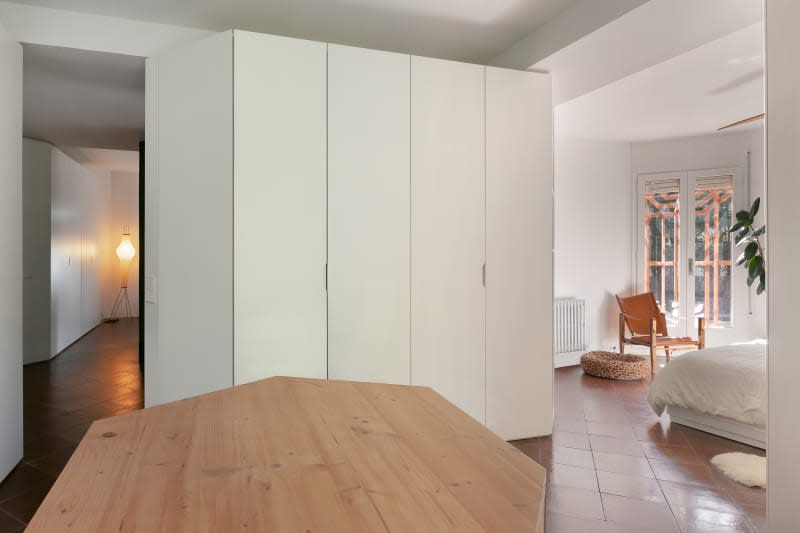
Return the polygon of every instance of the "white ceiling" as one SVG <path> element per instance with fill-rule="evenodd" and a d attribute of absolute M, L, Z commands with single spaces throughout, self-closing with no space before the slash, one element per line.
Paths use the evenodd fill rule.
<path fill-rule="evenodd" d="M 643 141 L 714 133 L 722 126 L 764 112 L 764 89 L 763 24 L 757 23 L 680 55 L 609 84 L 585 95 L 560 105 L 555 110 L 556 135 L 564 137 L 625 141 Z"/>
<path fill-rule="evenodd" d="M 764 9 L 763 0 L 649 0 L 533 65 L 532 70 L 552 72 L 553 76 L 553 96 L 556 106 L 620 79 L 680 55 L 737 31 L 763 21 Z"/>
<path fill-rule="evenodd" d="M 575 0 L 259 0 L 140 0 L 120 1 L 98 0 L 14 0 L 20 3 L 139 20 L 220 31 L 235 28 L 387 50 L 483 63 L 494 57 L 575 2 Z"/>
<path fill-rule="evenodd" d="M 62 146 L 58 147 L 67 155 L 75 161 L 85 166 L 93 169 L 110 171 L 113 173 L 138 173 L 139 167 L 139 155 L 138 151 L 133 151 L 67 146 Z"/>
<path fill-rule="evenodd" d="M 127 150 L 137 150 L 144 133 L 145 75 L 143 58 L 107 53 L 37 45 L 23 45 L 23 96 L 23 134 L 28 137 L 44 140 L 56 145 L 68 145 Z"/>

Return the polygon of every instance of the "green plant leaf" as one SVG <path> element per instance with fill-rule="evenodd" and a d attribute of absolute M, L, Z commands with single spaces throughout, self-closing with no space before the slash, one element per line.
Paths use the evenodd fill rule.
<path fill-rule="evenodd" d="M 757 294 L 759 295 L 763 293 L 766 288 L 766 272 L 764 268 L 762 267 L 761 271 L 759 274 L 759 284 L 757 288 Z"/>
<path fill-rule="evenodd" d="M 736 240 L 735 244 L 737 247 L 741 245 L 745 242 L 750 238 L 750 230 L 747 228 L 739 232 L 740 233 L 736 236 Z"/>
<path fill-rule="evenodd" d="M 732 233 L 738 231 L 743 228 L 743 224 L 740 222 L 738 222 L 731 226 L 729 230 L 728 229 L 729 233 Z"/>
<path fill-rule="evenodd" d="M 757 197 L 754 201 L 749 212 L 750 219 L 753 220 L 757 214 L 759 210 L 760 206 L 760 197 Z"/>
<path fill-rule="evenodd" d="M 748 287 L 751 287 L 756 278 L 757 277 L 755 277 L 748 275 L 747 282 Z"/>
<path fill-rule="evenodd" d="M 736 266 L 740 266 L 744 264 L 745 262 L 749 261 L 750 258 L 747 257 L 745 252 L 742 252 L 737 259 L 735 263 Z"/>
<path fill-rule="evenodd" d="M 766 226 L 762 226 L 762 227 L 754 231 L 753 236 L 754 237 L 756 238 L 759 237 L 764 234 L 766 230 Z"/>
<path fill-rule="evenodd" d="M 764 262 L 763 258 L 760 256 L 754 256 L 748 264 L 748 272 L 750 277 L 754 278 L 759 276 L 763 266 Z"/>
<path fill-rule="evenodd" d="M 751 224 L 752 218 L 751 220 L 750 212 L 746 210 L 741 210 L 736 213 L 736 217 L 737 221 L 745 225 L 749 223 Z"/>
<path fill-rule="evenodd" d="M 757 242 L 750 242 L 745 249 L 744 254 L 747 260 L 749 260 L 756 256 L 759 250 Z"/>

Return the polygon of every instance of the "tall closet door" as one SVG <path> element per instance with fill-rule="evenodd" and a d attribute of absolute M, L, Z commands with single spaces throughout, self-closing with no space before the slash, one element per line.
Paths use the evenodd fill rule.
<path fill-rule="evenodd" d="M 486 183 L 487 237 L 486 338 L 487 426 L 503 438 L 512 439 L 551 434 L 553 421 L 552 314 L 553 288 L 552 250 L 553 246 L 553 181 L 551 81 L 548 75 L 486 67 Z"/>
<path fill-rule="evenodd" d="M 329 44 L 328 97 L 329 106 L 328 199 L 329 218 L 328 279 L 329 302 L 328 337 L 329 378 L 408 384 L 410 380 L 409 323 L 410 288 L 409 273 L 409 118 L 409 56 Z"/>
<path fill-rule="evenodd" d="M 234 31 L 234 383 L 239 384 L 277 375 L 326 378 L 326 304 L 325 281 L 326 225 L 326 44 L 239 31 Z"/>
<path fill-rule="evenodd" d="M 105 176 L 96 176 L 90 172 L 84 176 L 84 183 L 82 193 L 82 199 L 81 265 L 82 307 L 82 331 L 87 332 L 96 326 L 100 320 L 100 274 L 98 261 L 99 235 L 102 211 L 108 202 L 108 195 L 109 179 Z"/>
<path fill-rule="evenodd" d="M 54 172 L 56 163 L 52 160 L 50 169 L 51 181 L 51 239 L 50 268 L 51 284 L 50 295 L 51 305 L 50 310 L 51 318 L 50 357 L 59 353 L 68 343 L 69 334 L 67 320 L 69 313 L 69 286 L 72 273 L 70 255 L 70 236 L 69 231 L 70 219 L 76 215 L 70 208 L 70 202 L 69 193 L 71 186 L 64 174 Z M 51 158 L 55 159 L 60 156 L 57 151 L 51 147 Z"/>
<path fill-rule="evenodd" d="M 51 356 L 58 354 L 79 338 L 82 334 L 82 283 L 81 260 L 82 205 L 83 177 L 77 164 L 57 149 L 51 149 L 51 174 L 52 178 L 51 217 L 52 232 L 51 243 Z"/>
<path fill-rule="evenodd" d="M 411 63 L 411 322 L 412 384 L 430 386 L 481 422 L 485 421 L 485 348 L 484 321 L 485 297 L 483 277 L 485 247 L 484 186 L 484 67 L 412 56 Z"/>

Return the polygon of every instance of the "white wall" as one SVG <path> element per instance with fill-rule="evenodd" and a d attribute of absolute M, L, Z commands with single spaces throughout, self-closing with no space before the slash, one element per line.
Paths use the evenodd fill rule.
<path fill-rule="evenodd" d="M 131 263 L 128 281 L 128 287 L 132 316 L 139 316 L 139 270 L 140 248 L 139 217 L 139 198 L 138 194 L 139 182 L 138 173 L 130 172 L 112 171 L 110 177 L 110 195 L 108 229 L 111 250 L 113 253 L 119 243 L 124 227 L 127 225 L 136 253 Z M 112 258 L 113 265 L 112 270 L 113 274 L 104 282 L 105 288 L 103 298 L 103 312 L 109 314 L 119 291 L 120 286 L 118 273 L 119 265 L 118 260 L 114 254 Z"/>
<path fill-rule="evenodd" d="M 800 65 L 796 59 L 800 47 L 800 33 L 796 30 L 800 19 L 800 4 L 795 0 L 767 0 L 767 102 L 768 230 L 768 270 L 769 342 L 768 369 L 769 391 L 768 438 L 768 491 L 767 508 L 769 528 L 772 532 L 797 531 L 798 503 L 800 499 L 800 463 L 797 459 L 797 451 L 800 447 L 800 426 L 797 422 L 797 407 L 800 402 L 800 359 L 797 355 L 798 303 L 800 299 L 800 284 L 798 280 L 798 265 L 800 261 L 800 234 L 798 230 L 798 199 L 800 195 L 800 88 Z"/>
<path fill-rule="evenodd" d="M 50 151 L 52 147 L 49 143 L 25 138 L 23 142 L 23 180 L 22 185 L 23 221 L 23 364 L 50 359 L 50 264 L 51 230 L 50 218 L 51 206 Z"/>
<path fill-rule="evenodd" d="M 586 299 L 587 341 L 590 349 L 609 348 L 618 344 L 618 310 L 614 295 L 628 292 L 631 287 L 631 222 L 630 147 L 628 143 L 579 140 L 565 138 L 556 138 L 555 145 L 555 298 L 573 297 Z M 557 364 L 577 364 L 575 360 L 570 361 L 557 359 Z"/>
<path fill-rule="evenodd" d="M 743 179 L 747 173 L 747 153 L 751 152 L 750 171 L 750 198 L 745 198 L 742 190 L 735 191 L 736 210 L 749 207 L 754 198 L 759 197 L 764 201 L 764 158 L 763 129 L 758 127 L 746 131 L 644 143 L 633 143 L 631 150 L 631 166 L 632 180 L 628 186 L 630 195 L 635 196 L 635 182 L 637 174 L 676 171 L 739 167 Z M 707 340 L 710 345 L 720 344 L 766 337 L 766 297 L 752 294 L 748 305 L 745 269 L 735 266 L 733 279 L 734 317 L 734 328 L 730 330 L 709 330 Z M 634 229 L 638 223 L 638 212 L 632 212 L 631 224 Z M 633 279 L 635 283 L 636 266 L 632 266 Z M 636 254 L 635 239 L 631 244 Z M 762 204 L 762 217 L 765 209 Z M 634 233 L 632 239 L 638 238 Z M 636 257 L 631 255 L 635 263 Z"/>
<path fill-rule="evenodd" d="M 23 456 L 22 407 L 22 224 L 21 206 L 22 200 L 21 177 L 22 93 L 22 50 L 19 44 L 8 38 L 5 29 L 0 24 L 0 193 L 0 279 L 0 481 L 4 478 Z"/>
<path fill-rule="evenodd" d="M 589 349 L 608 349 L 618 344 L 618 310 L 614 295 L 620 293 L 632 293 L 636 290 L 638 213 L 635 208 L 635 178 L 640 173 L 714 168 L 741 167 L 744 176 L 747 165 L 747 152 L 751 151 L 750 201 L 756 197 L 764 199 L 763 130 L 757 128 L 743 132 L 635 144 L 573 139 L 558 137 L 555 143 L 555 298 L 574 297 L 586 299 L 587 341 Z M 766 299 L 752 294 L 750 306 L 738 305 L 734 319 L 737 326 L 734 332 L 709 332 L 709 344 L 766 337 Z M 748 298 L 743 269 L 736 269 L 734 282 L 735 298 L 741 302 Z M 576 357 L 556 357 L 556 364 L 576 364 Z"/>
<path fill-rule="evenodd" d="M 156 58 L 148 58 L 146 80 L 146 277 L 145 348 L 145 405 L 150 406 L 228 387 L 233 384 L 233 268 L 231 257 L 233 246 L 233 147 L 231 142 L 233 123 L 232 89 L 233 57 L 231 32 L 225 32 L 176 49 Z M 195 87 L 195 91 L 185 92 L 187 84 Z M 215 148 L 198 152 L 198 146 Z"/>

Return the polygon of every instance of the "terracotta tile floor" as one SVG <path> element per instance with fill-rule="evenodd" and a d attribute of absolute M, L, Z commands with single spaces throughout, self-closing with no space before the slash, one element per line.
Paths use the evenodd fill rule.
<path fill-rule="evenodd" d="M 740 451 L 763 454 L 763 451 L 657 419 L 645 401 L 649 383 L 616 382 L 584 376 L 577 367 L 556 370 L 556 420 L 554 437 L 518 441 L 514 444 L 549 470 L 547 533 L 765 532 L 765 490 L 745 488 L 729 480 L 708 464 L 710 458 L 719 452 Z M 0 486 L 0 533 L 22 531 L 93 420 L 142 408 L 142 386 L 137 357 L 137 321 L 99 326 L 52 361 L 24 367 L 24 403 L 25 445 L 23 461 Z"/>
<path fill-rule="evenodd" d="M 762 450 L 670 423 L 668 417 L 659 420 L 646 402 L 649 382 L 619 382 L 584 376 L 578 367 L 557 369 L 555 384 L 555 431 L 552 437 L 515 441 L 515 445 L 549 470 L 547 533 L 628 533 L 765 532 L 765 490 L 743 487 L 725 477 L 708 462 L 717 453 L 733 451 L 764 454 Z"/>
<path fill-rule="evenodd" d="M 0 485 L 0 533 L 22 531 L 36 510 L 93 420 L 140 409 L 143 403 L 143 389 L 138 363 L 138 320 L 133 319 L 99 326 L 52 360 L 25 366 L 23 370 L 24 420 L 24 456 L 22 461 Z"/>

